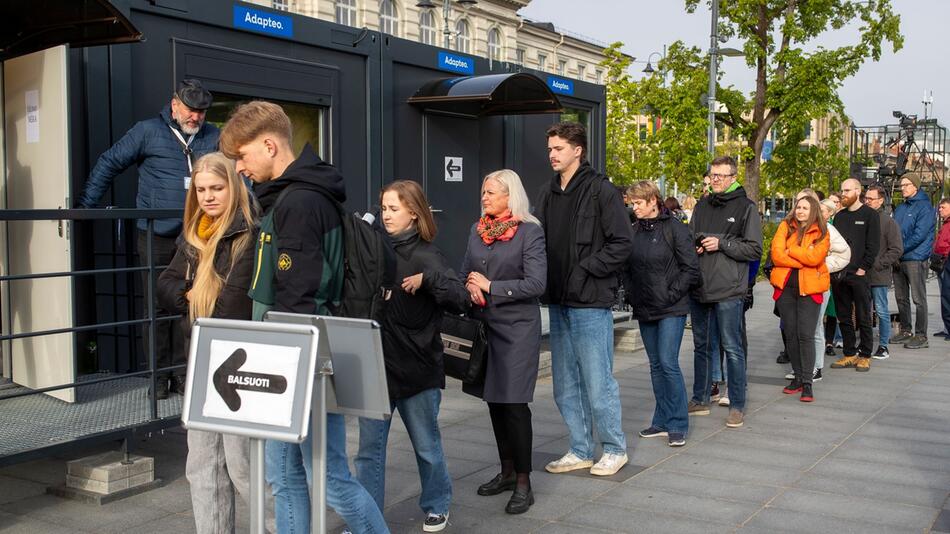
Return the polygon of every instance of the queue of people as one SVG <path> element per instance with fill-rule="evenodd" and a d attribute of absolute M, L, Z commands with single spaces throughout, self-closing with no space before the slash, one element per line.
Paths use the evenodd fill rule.
<path fill-rule="evenodd" d="M 481 217 L 472 224 L 463 263 L 454 271 L 433 243 L 438 230 L 426 195 L 416 181 L 393 181 L 379 192 L 380 226 L 395 256 L 395 283 L 381 325 L 390 407 L 399 412 L 413 446 L 422 489 L 423 532 L 439 532 L 448 526 L 453 491 L 438 421 L 444 379 L 441 325 L 443 313 L 466 314 L 484 323 L 488 342 L 485 378 L 462 389 L 486 402 L 500 461 L 496 475 L 476 488 L 479 495 L 511 494 L 504 511 L 521 515 L 536 502 L 531 483 L 533 437 L 531 409 L 539 366 L 542 302 L 549 312 L 554 398 L 569 434 L 569 450 L 544 467 L 550 474 L 584 470 L 595 476 L 614 476 L 628 461 L 618 382 L 613 375 L 613 306 L 621 279 L 645 346 L 656 403 L 650 426 L 638 432 L 641 438 L 665 437 L 672 448 L 687 443 L 690 416 L 709 415 L 711 402 L 727 398 L 727 428 L 744 425 L 748 350 L 745 319 L 763 245 L 762 224 L 755 205 L 737 180 L 737 162 L 728 156 L 713 159 L 708 175 L 708 192 L 697 201 L 688 196 L 682 207 L 647 180 L 621 193 L 587 161 L 587 131 L 577 123 L 558 123 L 547 130 L 548 157 L 554 174 L 532 205 L 517 172 L 505 169 L 488 174 L 481 183 Z M 185 211 L 183 221 L 169 221 L 158 235 L 171 255 L 156 287 L 159 307 L 183 316 L 174 333 L 187 341 L 193 321 L 200 317 L 261 320 L 267 310 L 332 316 L 342 296 L 344 241 L 340 205 L 347 198 L 343 176 L 308 146 L 294 154 L 291 121 L 280 106 L 259 100 L 238 106 L 219 133 L 203 122 L 211 97 L 196 80 L 181 83 L 160 123 L 139 124 L 98 162 L 82 204 L 93 206 L 117 173 L 137 161 L 146 185 L 164 191 L 172 175 Z M 891 218 L 881 211 L 885 190 L 873 187 L 863 194 L 858 180 L 845 180 L 841 190 L 820 203 L 814 191 L 803 191 L 772 239 L 770 280 L 792 370 L 785 392 L 812 403 L 830 336 L 820 321 L 833 299 L 845 352 L 831 367 L 870 370 L 872 297 L 882 326 L 876 358 L 888 358 L 888 343 L 905 337 L 907 349 L 926 346 L 926 300 L 921 311 L 921 271 L 950 254 L 950 199 L 941 201 L 939 212 L 945 222 L 936 240 L 918 182 L 901 185 L 909 204 Z M 327 502 L 355 533 L 389 532 L 384 519 L 386 452 L 391 421 L 359 419 L 359 447 L 352 474 L 346 452 L 346 425 L 341 415 L 327 414 Z M 234 532 L 235 496 L 248 497 L 248 439 L 190 429 L 186 467 L 198 533 Z M 309 532 L 312 444 L 309 438 L 300 444 L 266 441 L 266 479 L 272 491 L 268 530 L 281 533 Z M 168 136 L 178 144 L 158 155 L 124 156 L 144 134 Z M 692 322 L 694 379 L 689 394 L 678 362 L 688 315 Z M 902 326 L 899 335 L 889 339 L 886 291 L 893 268 Z M 950 265 L 940 263 L 943 337 L 950 337 Z M 157 397 L 182 386 L 175 378 L 163 373 Z M 909 298 L 917 304 L 916 330 L 911 334 Z M 212 136 L 220 152 L 206 150 Z"/>

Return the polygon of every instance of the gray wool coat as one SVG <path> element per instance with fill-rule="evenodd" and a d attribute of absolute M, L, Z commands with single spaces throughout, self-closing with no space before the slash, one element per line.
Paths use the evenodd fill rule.
<path fill-rule="evenodd" d="M 488 355 L 485 384 L 463 386 L 464 392 L 481 397 L 485 402 L 506 403 L 532 403 L 538 372 L 541 330 L 539 298 L 545 291 L 547 270 L 544 233 L 540 226 L 530 223 L 521 223 L 511 241 L 497 241 L 487 246 L 477 234 L 475 224 L 471 230 L 461 272 L 463 281 L 472 271 L 481 273 L 491 282 L 490 293 L 486 298 L 486 307 L 472 306 L 472 316 L 484 321 L 487 327 Z"/>

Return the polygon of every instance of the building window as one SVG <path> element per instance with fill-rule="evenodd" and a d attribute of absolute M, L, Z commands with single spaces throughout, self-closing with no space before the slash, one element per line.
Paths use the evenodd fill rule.
<path fill-rule="evenodd" d="M 546 54 L 540 53 L 538 53 L 538 68 L 541 72 L 546 70 L 547 58 Z"/>
<path fill-rule="evenodd" d="M 420 14 L 420 41 L 425 44 L 434 45 L 436 44 L 436 37 L 435 16 L 432 11 L 427 9 L 422 11 Z"/>
<path fill-rule="evenodd" d="M 502 38 L 501 33 L 497 28 L 493 28 L 488 33 L 488 55 L 491 60 L 496 61 L 502 61 Z"/>
<path fill-rule="evenodd" d="M 602 85 L 603 83 L 603 71 L 599 69 L 595 71 L 595 80 L 598 85 Z"/>
<path fill-rule="evenodd" d="M 289 11 L 288 0 L 272 0 L 272 8 L 276 10 L 283 11 Z"/>
<path fill-rule="evenodd" d="M 382 33 L 393 35 L 398 35 L 398 13 L 394 4 L 393 0 L 380 0 L 379 5 L 379 28 Z"/>
<path fill-rule="evenodd" d="M 351 26 L 357 26 L 357 16 L 356 0 L 336 0 L 335 5 L 335 21 L 340 24 Z"/>
<path fill-rule="evenodd" d="M 578 79 L 579 79 L 583 81 L 585 79 L 586 69 L 586 65 L 582 64 L 579 63 L 577 68 L 578 72 Z"/>
<path fill-rule="evenodd" d="M 523 66 L 525 64 L 525 60 L 526 50 L 523 48 L 517 48 L 516 51 L 516 63 Z"/>
<path fill-rule="evenodd" d="M 567 67 L 567 60 L 562 59 L 558 61 L 558 66 L 557 73 L 562 76 L 565 75 Z"/>
<path fill-rule="evenodd" d="M 471 40 L 469 23 L 464 19 L 460 19 L 456 25 L 456 50 L 463 53 L 470 53 Z"/>

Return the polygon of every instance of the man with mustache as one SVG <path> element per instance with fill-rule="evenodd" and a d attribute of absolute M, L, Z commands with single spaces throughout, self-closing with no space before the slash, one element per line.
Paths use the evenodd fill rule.
<path fill-rule="evenodd" d="M 91 172 L 78 206 L 84 208 L 94 208 L 116 178 L 133 165 L 138 166 L 138 189 L 136 199 L 136 209 L 183 209 L 187 191 L 190 185 L 192 164 L 202 156 L 216 150 L 219 134 L 218 128 L 205 122 L 205 113 L 212 103 L 212 96 L 197 79 L 184 79 L 178 85 L 168 106 L 161 110 L 158 116 L 138 122 L 117 142 L 108 150 L 102 154 Z M 154 265 L 168 265 L 176 252 L 175 240 L 181 231 L 181 217 L 155 220 L 152 242 L 152 260 Z M 185 363 L 183 340 L 177 335 L 171 321 L 158 321 L 155 326 L 156 331 L 155 346 L 158 368 Z M 156 388 L 157 399 L 168 398 L 169 388 L 183 393 L 185 369 L 181 368 L 173 373 L 164 373 L 159 376 Z M 147 221 L 142 219 L 137 222 L 138 232 L 137 246 L 140 266 L 147 266 Z M 156 302 L 156 316 L 169 315 Z M 147 326 L 144 336 L 146 355 L 149 347 Z M 142 273 L 143 288 L 148 286 L 147 273 Z M 156 279 L 161 271 L 155 271 Z"/>

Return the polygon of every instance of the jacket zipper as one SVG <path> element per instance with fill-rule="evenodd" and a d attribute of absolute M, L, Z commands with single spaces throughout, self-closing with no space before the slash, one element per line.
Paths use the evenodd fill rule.
<path fill-rule="evenodd" d="M 257 253 L 257 264 L 256 266 L 254 280 L 252 285 L 252 289 L 256 289 L 257 284 L 262 266 L 263 252 L 263 246 L 265 242 L 265 237 L 269 243 L 270 240 L 268 235 L 261 231 L 259 238 L 259 245 Z"/>

